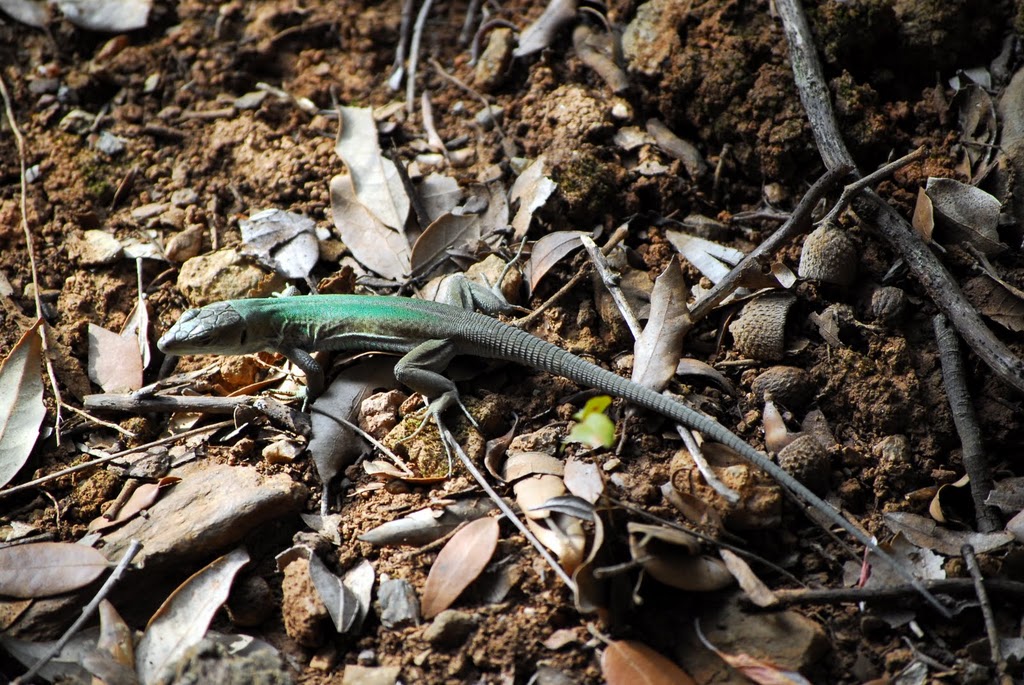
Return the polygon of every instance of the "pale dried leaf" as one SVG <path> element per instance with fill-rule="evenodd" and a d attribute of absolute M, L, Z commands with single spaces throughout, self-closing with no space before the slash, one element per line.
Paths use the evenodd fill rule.
<path fill-rule="evenodd" d="M 473 245 L 480 239 L 483 227 L 478 215 L 470 214 L 458 215 L 451 213 L 443 215 L 426 227 L 413 245 L 411 256 L 411 268 L 414 273 L 422 273 L 445 259 L 450 251 Z"/>
<path fill-rule="evenodd" d="M 540 509 L 544 503 L 553 498 L 559 497 L 565 494 L 566 490 L 561 477 L 553 475 L 532 475 L 517 481 L 513 487 L 517 504 L 527 517 L 531 519 L 540 519 L 549 517 L 549 513 Z"/>
<path fill-rule="evenodd" d="M 143 375 L 143 362 L 137 339 L 133 337 L 127 338 L 90 323 L 88 327 L 89 354 L 87 371 L 90 379 L 108 393 L 122 393 L 134 391 L 142 387 Z"/>
<path fill-rule="evenodd" d="M 263 264 L 289 279 L 305 279 L 319 260 L 319 242 L 316 235 L 316 223 L 311 219 L 298 213 L 277 209 L 266 209 L 239 221 L 244 253 L 253 256 Z"/>
<path fill-rule="evenodd" d="M 571 458 L 565 463 L 563 480 L 569 492 L 591 503 L 596 503 L 604 490 L 604 481 L 601 475 L 601 469 L 595 464 L 581 461 L 575 458 Z"/>
<path fill-rule="evenodd" d="M 744 257 L 743 253 L 736 249 L 695 236 L 680 232 L 670 230 L 666 232 L 666 237 L 676 250 L 706 277 L 716 284 Z"/>
<path fill-rule="evenodd" d="M 49 23 L 51 11 L 49 3 L 36 0 L 0 0 L 0 8 L 11 17 L 24 24 L 37 28 L 42 28 Z"/>
<path fill-rule="evenodd" d="M 345 174 L 335 176 L 330 182 L 330 190 L 333 221 L 342 240 L 351 252 L 354 258 L 367 268 L 386 278 L 398 280 L 409 274 L 411 250 L 404 233 L 392 230 L 365 209 L 356 197 L 351 177 Z"/>
<path fill-rule="evenodd" d="M 167 669 L 172 669 L 188 649 L 202 640 L 213 617 L 228 597 L 231 586 L 237 573 L 250 559 L 245 549 L 236 549 L 212 562 L 189 578 L 172 593 L 151 618 L 143 636 L 137 647 L 137 672 L 142 685 L 151 685 L 164 676 Z"/>
<path fill-rule="evenodd" d="M 719 552 L 721 558 L 730 572 L 736 580 L 741 588 L 755 605 L 764 608 L 774 606 L 780 601 L 774 594 L 760 579 L 742 557 L 727 549 L 721 548 Z"/>
<path fill-rule="evenodd" d="M 414 512 L 402 518 L 382 524 L 359 536 L 358 540 L 376 545 L 403 545 L 422 546 L 444 537 L 464 522 L 476 520 L 487 515 L 494 507 L 490 500 L 484 499 L 459 500 L 439 510 L 425 509 Z"/>
<path fill-rule="evenodd" d="M 98 628 L 89 628 L 73 636 L 68 644 L 39 671 L 39 677 L 51 682 L 63 679 L 70 683 L 89 683 L 92 675 L 81 665 L 87 656 L 95 652 Z M 28 669 L 47 654 L 56 641 L 35 642 L 0 636 L 0 646 Z"/>
<path fill-rule="evenodd" d="M 810 685 L 810 681 L 798 672 L 785 669 L 769 661 L 755 658 L 745 653 L 735 654 L 729 654 L 718 649 L 704 636 L 698 624 L 695 629 L 701 642 L 733 668 L 740 672 L 749 680 L 760 685 Z"/>
<path fill-rule="evenodd" d="M 42 342 L 39 332 L 40 320 L 25 332 L 0 367 L 0 487 L 7 485 L 25 464 L 39 436 L 39 428 L 46 414 L 43 398 L 43 386 L 41 374 L 41 348 Z"/>
<path fill-rule="evenodd" d="M 544 49 L 550 45 L 560 29 L 575 17 L 577 4 L 576 0 L 550 0 L 544 11 L 538 19 L 523 30 L 519 37 L 519 45 L 513 53 L 513 57 L 519 58 L 529 55 Z"/>
<path fill-rule="evenodd" d="M 1024 542 L 1024 511 L 1021 511 L 1011 518 L 1006 525 L 1006 531 L 1010 533 L 1017 541 Z"/>
<path fill-rule="evenodd" d="M 339 634 L 344 634 L 352 627 L 359 613 L 359 599 L 342 583 L 342 579 L 330 572 L 316 554 L 312 554 L 309 559 L 309 574 L 319 596 L 327 610 Z"/>
<path fill-rule="evenodd" d="M 1024 477 L 1010 477 L 996 481 L 986 499 L 985 504 L 997 508 L 1004 514 L 1015 514 L 1024 509 Z"/>
<path fill-rule="evenodd" d="M 335 150 L 350 172 L 355 193 L 359 201 L 368 212 L 387 227 L 402 233 L 410 208 L 410 202 L 395 164 L 383 156 L 378 143 L 377 127 L 370 108 L 340 107 L 339 112 L 341 118 L 339 134 Z"/>
<path fill-rule="evenodd" d="M 649 119 L 646 123 L 646 130 L 655 140 L 659 148 L 675 158 L 681 161 L 692 179 L 696 179 L 706 173 L 708 165 L 694 144 L 679 137 L 658 119 Z"/>
<path fill-rule="evenodd" d="M 542 155 L 522 172 L 513 184 L 509 192 L 509 196 L 512 202 L 518 202 L 519 206 L 515 216 L 512 221 L 513 235 L 516 240 L 520 240 L 527 233 L 535 211 L 543 206 L 557 187 L 556 183 L 546 176 L 546 160 Z"/>
<path fill-rule="evenodd" d="M 919 547 L 923 547 L 948 556 L 960 556 L 962 544 L 971 543 L 979 555 L 1000 548 L 1013 540 L 1013 536 L 1005 531 L 986 533 L 977 533 L 969 531 L 956 531 L 945 529 L 927 517 L 905 512 L 888 512 L 883 515 L 887 525 L 895 532 L 901 533 L 911 542 Z"/>
<path fill-rule="evenodd" d="M 458 183 L 454 178 L 438 173 L 431 173 L 417 185 L 417 192 L 424 211 L 430 222 L 434 222 L 443 215 L 453 210 L 459 203 L 463 196 L 463 192 Z"/>
<path fill-rule="evenodd" d="M 504 466 L 502 476 L 506 482 L 512 482 L 531 475 L 551 475 L 561 477 L 564 473 L 564 464 L 561 460 L 542 452 L 517 452 L 509 455 Z"/>
<path fill-rule="evenodd" d="M 545 547 L 554 552 L 565 571 L 572 575 L 583 562 L 586 549 L 586 535 L 580 519 L 557 512 L 548 512 L 548 517 L 541 519 L 536 519 L 528 516 L 525 521 L 528 527 Z"/>
<path fill-rule="evenodd" d="M 919 188 L 912 220 L 912 226 L 917 233 L 926 243 L 931 242 L 934 229 L 934 214 L 932 202 L 923 188 Z"/>
<path fill-rule="evenodd" d="M 1010 330 L 1018 333 L 1024 331 L 1024 299 L 1019 290 L 1004 282 L 993 278 L 986 273 L 970 279 L 964 284 L 963 292 L 973 306 L 982 314 Z"/>
<path fill-rule="evenodd" d="M 36 598 L 57 595 L 86 586 L 100 576 L 109 566 L 107 559 L 98 551 L 85 545 L 59 542 L 42 542 L 14 546 L 0 549 L 0 595 L 17 598 Z"/>
<path fill-rule="evenodd" d="M 356 634 L 361 630 L 363 622 L 368 614 L 371 606 L 373 586 L 376 580 L 376 573 L 372 564 L 367 559 L 361 559 L 356 565 L 347 571 L 342 579 L 342 583 L 352 594 L 356 598 L 358 605 L 356 615 L 350 631 Z"/>
<path fill-rule="evenodd" d="M 651 310 L 648 322 L 634 346 L 634 365 L 632 377 L 633 382 L 659 392 L 664 388 L 675 373 L 682 350 L 683 340 L 691 322 L 686 301 L 687 293 L 685 281 L 677 258 L 673 256 L 665 270 L 656 280 L 651 296 Z"/>
<path fill-rule="evenodd" d="M 529 292 L 533 292 L 540 281 L 551 269 L 565 257 L 582 246 L 581 237 L 588 234 L 581 231 L 559 231 L 544 235 L 533 244 L 530 257 L 526 264 L 525 269 L 527 276 Z"/>
<path fill-rule="evenodd" d="M 134 637 L 132 629 L 126 624 L 113 605 L 105 599 L 99 604 L 100 628 L 100 633 L 97 643 L 97 649 L 103 651 L 120 664 L 134 669 L 135 662 L 134 649 Z"/>
<path fill-rule="evenodd" d="M 729 379 L 716 369 L 705 362 L 690 358 L 684 357 L 679 360 L 675 370 L 676 375 L 687 377 L 695 377 L 702 378 L 713 383 L 731 395 L 735 396 L 737 392 L 735 387 Z"/>
<path fill-rule="evenodd" d="M 421 605 L 423 617 L 430 619 L 449 607 L 458 597 L 480 574 L 488 564 L 496 548 L 499 534 L 499 525 L 497 519 L 489 517 L 473 521 L 457 532 L 440 551 L 430 570 L 424 586 Z"/>
<path fill-rule="evenodd" d="M 982 189 L 952 179 L 931 177 L 927 181 L 925 191 L 932 202 L 933 210 L 936 219 L 942 227 L 946 228 L 952 239 L 969 243 L 985 254 L 995 254 L 1006 249 L 1006 245 L 1000 241 L 997 230 L 1001 205 L 999 200 Z"/>
<path fill-rule="evenodd" d="M 151 347 L 149 341 L 150 319 L 149 320 L 148 300 L 143 299 L 141 307 L 137 301 L 133 307 L 120 333 L 123 338 L 134 340 L 139 348 L 143 368 L 148 367 L 151 360 Z"/>
<path fill-rule="evenodd" d="M 695 681 L 671 660 L 642 643 L 630 640 L 610 641 L 601 656 L 601 665 L 602 673 L 608 685 L 697 685 Z"/>

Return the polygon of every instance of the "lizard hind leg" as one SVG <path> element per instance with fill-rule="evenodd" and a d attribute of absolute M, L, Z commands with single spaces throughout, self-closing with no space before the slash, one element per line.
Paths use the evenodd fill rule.
<path fill-rule="evenodd" d="M 415 347 L 398 361 L 394 369 L 395 378 L 401 383 L 430 399 L 423 421 L 417 429 L 402 441 L 408 441 L 420 433 L 431 417 L 438 423 L 443 412 L 456 405 L 466 416 L 475 428 L 479 428 L 478 424 L 461 401 L 455 383 L 441 373 L 456 355 L 455 346 L 448 340 L 428 340 Z"/>

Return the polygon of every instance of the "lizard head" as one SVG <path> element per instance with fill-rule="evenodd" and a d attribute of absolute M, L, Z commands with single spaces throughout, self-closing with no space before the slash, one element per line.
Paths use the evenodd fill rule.
<path fill-rule="evenodd" d="M 257 350 L 251 348 L 246 321 L 230 302 L 222 302 L 186 311 L 174 325 L 159 339 L 157 346 L 162 352 L 175 355 L 196 354 L 244 354 Z"/>

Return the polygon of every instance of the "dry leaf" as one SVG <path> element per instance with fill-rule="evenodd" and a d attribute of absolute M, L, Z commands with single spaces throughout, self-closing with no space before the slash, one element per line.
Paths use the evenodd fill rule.
<path fill-rule="evenodd" d="M 404 233 L 392 230 L 374 216 L 361 204 L 356 196 L 351 177 L 347 174 L 334 176 L 330 184 L 330 192 L 333 221 L 342 240 L 351 252 L 354 258 L 367 268 L 390 280 L 400 280 L 409 273 L 411 251 Z"/>
<path fill-rule="evenodd" d="M 681 353 L 684 337 L 691 324 L 687 305 L 685 281 L 677 258 L 673 256 L 665 270 L 656 280 L 651 296 L 651 310 L 648 322 L 634 346 L 634 364 L 632 381 L 659 392 L 663 389 L 675 373 Z"/>
<path fill-rule="evenodd" d="M 89 378 L 107 393 L 119 393 L 130 392 L 141 388 L 143 377 L 143 362 L 139 347 L 138 340 L 133 337 L 127 338 L 90 323 L 88 327 L 89 352 L 87 369 Z"/>
<path fill-rule="evenodd" d="M 912 226 L 925 243 L 931 242 L 934 229 L 934 214 L 932 202 L 923 188 L 919 188 L 912 220 Z"/>
<path fill-rule="evenodd" d="M 137 671 L 141 685 L 151 685 L 166 675 L 166 671 L 173 668 L 188 649 L 202 640 L 214 615 L 226 600 L 236 574 L 250 560 L 247 551 L 239 548 L 217 559 L 190 577 L 172 593 L 151 618 L 137 647 Z"/>
<path fill-rule="evenodd" d="M 450 251 L 474 245 L 481 237 L 482 225 L 478 215 L 470 214 L 458 215 L 451 213 L 446 213 L 426 227 L 414 243 L 410 259 L 412 272 L 417 273 L 425 273 L 445 259 Z"/>
<path fill-rule="evenodd" d="M 463 192 L 458 183 L 454 178 L 437 173 L 432 173 L 422 180 L 417 187 L 417 194 L 424 211 L 430 222 L 434 222 L 443 215 L 453 210 L 463 198 Z"/>
<path fill-rule="evenodd" d="M 277 209 L 266 209 L 239 221 L 244 253 L 253 256 L 263 264 L 289 279 L 306 279 L 319 259 L 319 245 L 316 234 L 316 223 L 311 219 L 298 213 Z"/>
<path fill-rule="evenodd" d="M 497 519 L 489 517 L 473 521 L 457 532 L 442 549 L 430 569 L 423 591 L 421 604 L 423 617 L 430 619 L 449 607 L 458 597 L 480 574 L 488 564 L 496 548 L 499 534 L 499 525 Z"/>
<path fill-rule="evenodd" d="M 993 278 L 986 273 L 968 280 L 964 285 L 963 292 L 970 302 L 977 308 L 980 313 L 1010 330 L 1018 333 L 1024 331 L 1024 300 L 1020 291 L 1008 284 Z"/>
<path fill-rule="evenodd" d="M 99 517 L 91 522 L 88 527 L 89 532 L 97 532 L 117 526 L 133 518 L 142 511 L 151 507 L 158 499 L 162 490 L 179 482 L 182 479 L 175 477 L 165 477 L 154 483 L 145 483 L 136 488 L 128 500 L 121 508 L 114 519 L 110 519 L 103 516 Z"/>
<path fill-rule="evenodd" d="M 1006 245 L 1000 241 L 997 230 L 1001 205 L 998 199 L 981 189 L 952 179 L 931 177 L 927 181 L 925 191 L 931 200 L 934 216 L 940 226 L 946 229 L 951 239 L 958 242 L 967 242 L 985 254 L 996 254 L 1006 249 Z"/>
<path fill-rule="evenodd" d="M 377 126 L 371 108 L 339 107 L 340 129 L 335 150 L 349 171 L 356 196 L 364 208 L 374 217 L 386 226 L 399 232 L 403 231 L 411 204 L 400 176 L 394 163 L 382 155 L 378 142 Z"/>
<path fill-rule="evenodd" d="M 579 460 L 571 457 L 565 464 L 563 480 L 568 491 L 592 504 L 596 503 L 604 490 L 604 481 L 601 475 L 601 470 L 597 465 Z"/>
<path fill-rule="evenodd" d="M 751 681 L 760 685 L 810 685 L 810 681 L 798 672 L 785 669 L 769 661 L 756 658 L 744 653 L 735 655 L 726 653 L 716 648 L 702 633 L 699 624 L 695 623 L 695 631 L 700 641 L 708 648 Z"/>
<path fill-rule="evenodd" d="M 730 572 L 751 601 L 757 606 L 764 608 L 776 605 L 779 600 L 774 594 L 756 575 L 744 559 L 728 549 L 721 548 L 719 552 L 721 558 Z"/>
<path fill-rule="evenodd" d="M 133 669 L 135 664 L 134 649 L 134 637 L 133 632 L 124 621 L 113 605 L 105 599 L 99 604 L 100 628 L 100 633 L 97 643 L 97 649 L 109 654 L 118 663 Z"/>
<path fill-rule="evenodd" d="M 97 628 L 89 628 L 73 636 L 68 644 L 39 671 L 39 677 L 50 682 L 60 680 L 72 683 L 89 683 L 92 675 L 82 665 L 88 655 L 96 652 Z M 49 652 L 55 641 L 35 642 L 0 636 L 0 646 L 9 654 L 15 658 L 27 668 L 31 667 Z"/>
<path fill-rule="evenodd" d="M 1013 541 L 1013 536 L 1005 531 L 986 533 L 977 533 L 969 531 L 956 531 L 945 529 L 927 517 L 905 512 L 890 512 L 884 514 L 885 523 L 895 532 L 902 533 L 912 544 L 949 556 L 960 556 L 962 544 L 970 543 L 974 546 L 976 553 L 981 554 L 997 549 Z"/>
<path fill-rule="evenodd" d="M 0 487 L 7 485 L 25 464 L 39 436 L 39 428 L 46 414 L 43 398 L 43 386 L 41 374 L 41 338 L 38 329 L 43 320 L 39 320 L 23 334 L 0 367 Z"/>
<path fill-rule="evenodd" d="M 610 641 L 601 656 L 602 673 L 608 685 L 696 685 L 695 681 L 672 661 L 641 642 L 629 640 Z"/>
<path fill-rule="evenodd" d="M 513 184 L 509 192 L 509 196 L 512 202 L 518 202 L 519 206 L 515 216 L 512 221 L 513 235 L 517 241 L 522 239 L 527 233 L 535 211 L 544 205 L 549 197 L 557 189 L 557 184 L 545 175 L 546 165 L 545 157 L 541 156 L 522 172 Z"/>
<path fill-rule="evenodd" d="M 666 232 L 666 237 L 676 250 L 706 277 L 714 283 L 718 283 L 744 256 L 739 250 L 692 235 L 670 230 Z"/>
<path fill-rule="evenodd" d="M 529 292 L 533 292 L 540 281 L 552 268 L 566 256 L 583 246 L 579 238 L 588 234 L 581 231 L 559 231 L 544 235 L 533 244 L 530 257 L 526 264 L 525 269 L 527 276 Z"/>
<path fill-rule="evenodd" d="M 65 593 L 88 585 L 101 575 L 109 566 L 107 559 L 98 551 L 85 545 L 57 542 L 43 542 L 13 546 L 0 549 L 0 595 L 17 598 L 39 598 Z"/>
<path fill-rule="evenodd" d="M 707 172 L 708 166 L 695 145 L 690 142 L 680 138 L 667 127 L 664 123 L 657 119 L 649 119 L 646 123 L 646 130 L 654 139 L 658 147 L 673 157 L 681 161 L 692 179 L 696 179 Z"/>
<path fill-rule="evenodd" d="M 458 501 L 441 509 L 423 509 L 396 520 L 385 523 L 357 537 L 361 541 L 376 545 L 401 545 L 422 546 L 440 539 L 457 528 L 464 522 L 476 520 L 487 515 L 495 506 L 487 499 L 472 499 Z"/>
<path fill-rule="evenodd" d="M 344 634 L 352 627 L 359 613 L 359 602 L 355 595 L 344 585 L 339 577 L 330 572 L 316 554 L 312 554 L 309 558 L 309 575 L 321 600 L 326 608 L 339 634 Z"/>
<path fill-rule="evenodd" d="M 734 580 L 724 563 L 719 560 L 699 554 L 700 543 L 692 536 L 682 531 L 666 527 L 631 522 L 626 525 L 630 534 L 629 543 L 631 555 L 653 579 L 672 587 L 689 591 L 704 592 L 719 590 L 732 585 Z"/>

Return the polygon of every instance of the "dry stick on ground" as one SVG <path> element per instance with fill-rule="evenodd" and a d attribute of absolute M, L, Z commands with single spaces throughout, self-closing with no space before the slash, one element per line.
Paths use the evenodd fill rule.
<path fill-rule="evenodd" d="M 955 426 L 962 443 L 962 460 L 970 481 L 969 485 L 976 514 L 978 530 L 984 533 L 1000 530 L 1002 526 L 997 511 L 986 503 L 986 499 L 993 486 L 993 480 L 986 457 L 977 418 L 968 393 L 962 359 L 956 333 L 950 329 L 944 316 L 938 313 L 932 320 L 940 356 L 944 385 L 952 412 Z"/>
<path fill-rule="evenodd" d="M 999 682 L 1009 685 L 1013 682 L 1007 672 L 1007 662 L 1002 656 L 999 639 L 991 604 L 977 560 L 973 546 L 965 543 L 960 550 L 971 577 L 983 618 L 990 649 L 990 656 L 997 673 L 1000 677 Z"/>
<path fill-rule="evenodd" d="M 886 602 L 891 604 L 895 600 L 904 599 L 913 600 L 919 596 L 918 591 L 908 583 L 874 588 L 861 588 L 772 590 L 779 599 L 779 607 L 810 604 L 869 603 Z M 925 587 L 932 593 L 951 595 L 975 594 L 975 586 L 972 580 L 967 578 L 953 578 L 941 580 L 922 581 Z M 985 579 L 983 583 L 987 591 L 1018 601 L 1024 600 L 1024 582 L 1001 579 Z"/>
<path fill-rule="evenodd" d="M 420 47 L 424 27 L 432 4 L 432 0 L 423 0 L 423 4 L 420 9 L 414 27 L 410 49 L 408 63 L 409 67 L 406 76 L 406 109 L 408 114 L 413 114 L 415 107 L 415 85 L 417 73 Z"/>
<path fill-rule="evenodd" d="M 780 248 L 795 236 L 807 231 L 811 225 L 811 215 L 814 208 L 830 189 L 847 173 L 851 170 L 853 166 L 840 166 L 825 172 L 811 187 L 800 201 L 787 221 L 769 237 L 748 254 L 721 280 L 690 308 L 691 322 L 694 324 L 706 317 L 713 309 L 735 291 L 741 279 L 752 270 L 763 268 Z"/>
<path fill-rule="evenodd" d="M 992 333 L 973 306 L 969 303 L 941 262 L 920 239 L 906 220 L 873 191 L 867 190 L 854 202 L 857 214 L 868 223 L 873 224 L 901 256 L 924 290 L 974 351 L 1004 382 L 1024 393 L 1024 364 Z M 789 47 L 789 55 L 797 87 L 820 153 L 825 164 L 830 169 L 845 165 L 856 166 L 843 141 L 831 104 L 822 69 L 816 53 L 812 34 L 798 0 L 776 0 L 775 5 L 781 19 Z"/>
<path fill-rule="evenodd" d="M 110 593 L 123 574 L 134 557 L 142 548 L 142 544 L 136 540 L 132 540 L 127 548 L 117 566 L 87 606 L 83 608 L 80 616 L 67 630 L 62 636 L 35 664 L 28 672 L 12 681 L 12 685 L 17 685 L 30 682 L 48 662 L 59 654 L 75 635 L 93 615 L 101 603 Z"/>

